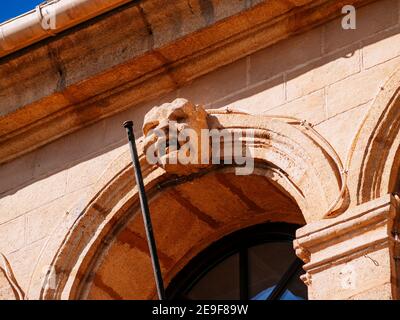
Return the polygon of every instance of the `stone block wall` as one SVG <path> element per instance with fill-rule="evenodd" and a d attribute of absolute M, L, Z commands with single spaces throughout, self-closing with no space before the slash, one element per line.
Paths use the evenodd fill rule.
<path fill-rule="evenodd" d="M 97 180 L 112 160 L 127 149 L 125 133 L 121 125 L 124 120 L 131 119 L 135 121 L 137 136 L 141 135 L 141 125 L 144 115 L 152 106 L 171 101 L 177 97 L 183 97 L 209 108 L 231 107 L 258 114 L 295 116 L 312 122 L 317 130 L 331 143 L 344 161 L 357 127 L 377 94 L 391 73 L 400 66 L 400 0 L 381 0 L 361 8 L 357 12 L 357 30 L 342 30 L 341 19 L 336 19 L 309 31 L 283 41 L 209 73 L 195 80 L 190 84 L 156 100 L 130 109 L 56 141 L 0 167 L 0 251 L 7 256 L 14 270 L 17 279 L 24 290 L 28 288 L 31 275 L 40 254 L 55 254 L 41 251 L 49 235 L 69 210 L 85 200 L 85 193 Z"/>

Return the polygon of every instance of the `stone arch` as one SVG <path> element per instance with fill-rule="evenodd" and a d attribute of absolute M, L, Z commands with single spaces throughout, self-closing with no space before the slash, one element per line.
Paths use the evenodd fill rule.
<path fill-rule="evenodd" d="M 245 226 L 270 221 L 276 221 L 303 224 L 322 219 L 331 203 L 335 201 L 340 190 L 340 175 L 328 151 L 324 150 L 307 132 L 306 128 L 292 125 L 276 119 L 232 112 L 210 112 L 211 127 L 230 130 L 254 130 L 255 140 L 247 143 L 257 164 L 254 175 L 242 179 L 254 179 L 244 184 L 256 183 L 253 190 L 240 189 L 240 181 L 232 181 L 232 168 L 214 165 L 188 177 L 179 177 L 166 173 L 162 168 L 150 165 L 144 160 L 142 139 L 138 139 L 138 148 L 146 189 L 151 199 L 156 199 L 165 196 L 165 189 L 182 188 L 189 194 L 204 179 L 218 179 L 217 175 L 222 175 L 228 188 L 237 189 L 236 193 L 243 193 L 241 201 L 245 203 L 249 197 L 248 192 L 262 196 L 253 201 L 263 201 L 264 205 L 255 203 L 255 208 L 251 208 L 252 204 L 246 204 L 250 217 L 228 216 L 227 222 L 215 215 L 207 216 L 208 212 L 197 212 L 194 205 L 188 204 L 190 214 L 196 215 L 196 220 L 209 225 L 211 229 L 185 246 L 177 240 L 173 245 L 178 248 L 182 244 L 182 254 L 177 261 L 166 256 L 161 258 L 167 283 L 191 258 L 212 242 L 227 234 Z M 113 252 L 116 237 L 120 237 L 129 225 L 139 229 L 138 198 L 129 153 L 127 151 L 112 163 L 93 188 L 91 194 L 72 210 L 57 228 L 44 248 L 44 252 L 56 252 L 55 256 L 51 257 L 44 255 L 40 258 L 27 293 L 28 298 L 51 299 L 63 299 L 90 298 L 91 285 L 96 281 L 96 273 L 104 262 L 106 257 Z M 168 224 L 172 221 L 160 211 L 152 210 L 154 224 Z M 142 282 L 143 294 L 138 298 L 148 298 L 155 294 L 154 288 L 150 283 L 146 286 Z M 146 256 L 143 239 L 134 229 L 135 245 L 141 246 L 142 256 Z M 156 239 L 161 249 L 169 235 Z M 46 264 L 50 266 L 45 274 L 41 271 Z"/>
<path fill-rule="evenodd" d="M 375 98 L 366 116 L 363 120 L 356 135 L 351 148 L 351 155 L 349 158 L 349 189 L 352 202 L 355 205 L 367 202 L 389 193 L 395 192 L 398 182 L 400 163 L 400 155 L 399 151 L 400 139 L 400 69 L 397 69 L 380 89 L 380 91 Z"/>

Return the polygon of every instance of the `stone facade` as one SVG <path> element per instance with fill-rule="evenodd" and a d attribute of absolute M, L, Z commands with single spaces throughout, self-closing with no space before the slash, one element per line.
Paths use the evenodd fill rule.
<path fill-rule="evenodd" d="M 400 0 L 348 1 L 357 6 L 357 30 L 342 30 L 340 9 L 346 1 L 324 1 L 319 8 L 307 1 L 212 1 L 208 8 L 176 1 L 176 6 L 169 8 L 177 16 L 156 16 L 157 1 L 145 1 L 140 5 L 128 5 L 85 25 L 0 59 L 0 80 L 0 252 L 5 255 L 0 277 L 0 298 L 55 299 L 94 299 L 153 298 L 155 293 L 143 228 L 137 214 L 137 191 L 134 185 L 123 121 L 132 119 L 139 138 L 145 114 L 153 107 L 181 97 L 214 113 L 222 128 L 256 128 L 268 134 L 268 139 L 260 135 L 260 149 L 254 148 L 257 159 L 281 170 L 260 166 L 252 176 L 238 178 L 227 169 L 208 173 L 159 191 L 156 187 L 173 181 L 163 169 L 150 166 L 141 158 L 160 250 L 161 264 L 166 283 L 197 253 L 222 236 L 246 226 L 269 221 L 279 221 L 301 224 L 294 245 L 297 255 L 305 261 L 303 281 L 309 286 L 309 299 L 398 299 L 398 192 L 400 107 Z M 294 117 L 307 121 L 322 140 L 302 125 L 276 120 L 273 116 Z M 112 37 L 101 30 L 116 31 L 125 20 L 129 23 Z M 127 262 L 137 263 L 134 272 L 124 267 Z M 173 212 L 165 219 L 165 208 Z M 335 214 L 333 218 L 326 218 L 326 212 Z M 133 27 L 138 31 L 128 36 Z"/>

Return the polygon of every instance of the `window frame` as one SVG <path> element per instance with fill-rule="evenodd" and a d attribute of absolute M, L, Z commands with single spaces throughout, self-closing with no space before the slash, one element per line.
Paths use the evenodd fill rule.
<path fill-rule="evenodd" d="M 212 269 L 224 260 L 237 253 L 239 254 L 239 272 L 240 300 L 249 300 L 248 283 L 248 249 L 254 246 L 270 242 L 292 242 L 295 238 L 295 231 L 301 226 L 293 224 L 283 223 L 264 223 L 238 230 L 216 241 L 202 251 L 189 262 L 171 281 L 166 290 L 167 297 L 171 300 L 188 300 L 186 295 L 196 284 L 205 275 Z M 297 258 L 288 268 L 267 300 L 279 299 L 285 291 L 287 284 L 303 265 L 303 262 Z"/>

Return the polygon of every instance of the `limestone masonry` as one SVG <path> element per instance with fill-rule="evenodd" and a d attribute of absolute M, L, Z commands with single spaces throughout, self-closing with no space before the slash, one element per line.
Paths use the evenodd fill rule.
<path fill-rule="evenodd" d="M 122 122 L 133 120 L 144 181 L 148 196 L 164 282 L 167 287 L 191 260 L 213 243 L 238 230 L 267 222 L 298 225 L 292 250 L 304 263 L 301 279 L 307 287 L 308 299 L 400 299 L 399 191 L 400 187 L 400 0 L 354 0 L 344 1 L 278 0 L 228 1 L 141 0 L 137 1 L 104 1 L 104 6 L 91 16 L 90 11 L 52 36 L 40 33 L 40 39 L 26 39 L 11 49 L 11 42 L 0 42 L 0 299 L 155 299 L 156 292 L 125 131 Z M 167 166 L 148 163 L 144 154 L 152 142 L 157 142 L 150 129 L 162 128 L 173 119 L 183 128 L 252 132 L 255 139 L 244 139 L 244 144 L 251 152 L 254 170 L 251 175 L 236 175 L 234 166 L 212 164 Z M 342 29 L 344 5 L 355 6 L 356 29 Z M 167 156 L 173 157 L 173 150 L 169 148 Z"/>

